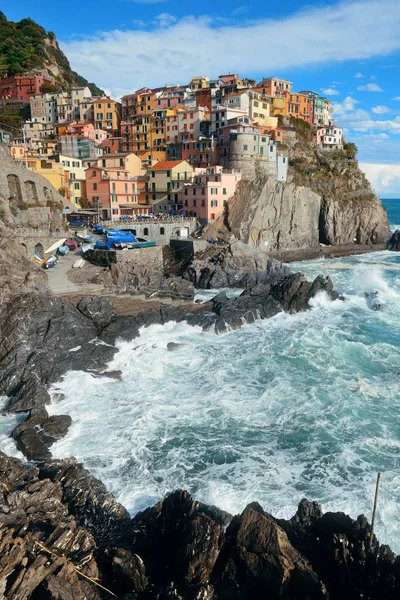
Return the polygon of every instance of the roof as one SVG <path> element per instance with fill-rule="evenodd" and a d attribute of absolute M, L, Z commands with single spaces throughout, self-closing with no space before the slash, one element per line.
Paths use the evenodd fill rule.
<path fill-rule="evenodd" d="M 186 161 L 182 160 L 178 160 L 176 161 L 161 161 L 150 167 L 150 170 L 169 170 Z"/>
<path fill-rule="evenodd" d="M 109 153 L 105 154 L 98 158 L 104 159 L 113 158 L 124 158 L 134 153 L 132 153 L 126 152 L 128 153 Z M 113 138 L 109 138 L 107 139 L 111 139 Z M 104 140 L 102 141 L 106 141 L 108 140 Z"/>

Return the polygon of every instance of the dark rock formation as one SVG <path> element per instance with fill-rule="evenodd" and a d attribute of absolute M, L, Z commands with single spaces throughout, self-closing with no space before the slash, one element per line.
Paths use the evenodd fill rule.
<path fill-rule="evenodd" d="M 238 288 L 248 288 L 256 285 L 270 282 L 289 273 L 289 269 L 278 261 L 269 257 L 264 251 L 250 247 L 237 240 L 232 240 L 232 243 L 227 243 L 224 247 L 210 246 L 204 251 L 198 252 L 182 276 L 191 281 L 196 288 L 203 289 L 208 289 L 225 287 Z"/>
<path fill-rule="evenodd" d="M 264 598 L 287 600 L 360 600 L 396 600 L 400 587 L 400 562 L 387 546 L 380 546 L 376 539 L 369 545 L 370 526 L 363 515 L 354 520 L 342 513 L 323 513 L 318 504 L 302 500 L 296 514 L 290 521 L 276 520 L 256 503 L 248 505 L 241 515 L 233 517 L 213 507 L 194 501 L 187 492 L 179 490 L 131 519 L 125 509 L 112 498 L 103 485 L 73 460 L 48 462 L 36 468 L 0 454 L 0 592 L 5 600 L 97 600 L 110 597 L 110 592 L 120 599 L 245 600 Z"/>
<path fill-rule="evenodd" d="M 389 240 L 387 244 L 387 249 L 393 251 L 400 251 L 400 230 L 396 230 L 392 235 Z"/>

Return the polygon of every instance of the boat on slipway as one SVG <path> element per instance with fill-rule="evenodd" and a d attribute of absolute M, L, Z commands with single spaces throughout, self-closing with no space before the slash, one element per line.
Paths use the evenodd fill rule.
<path fill-rule="evenodd" d="M 59 247 L 57 252 L 61 255 L 65 255 L 69 253 L 70 251 L 70 250 L 69 246 L 65 244 Z"/>
<path fill-rule="evenodd" d="M 44 252 L 45 256 L 47 254 L 52 254 L 58 250 L 59 248 L 60 247 L 64 245 L 67 240 L 67 238 L 64 238 L 59 240 L 53 244 L 47 249 Z M 42 259 L 43 261 L 43 256 Z"/>
<path fill-rule="evenodd" d="M 43 265 L 45 269 L 49 269 L 55 267 L 59 259 L 58 258 L 55 254 L 54 254 L 50 256 L 45 260 Z"/>
<path fill-rule="evenodd" d="M 94 236 L 90 234 L 81 232 L 75 234 L 77 239 L 82 242 L 90 243 L 94 241 Z"/>

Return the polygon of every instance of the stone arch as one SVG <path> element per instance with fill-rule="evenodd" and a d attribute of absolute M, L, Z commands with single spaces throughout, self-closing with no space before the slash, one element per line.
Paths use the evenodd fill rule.
<path fill-rule="evenodd" d="M 11 198 L 16 200 L 18 204 L 23 201 L 20 182 L 18 176 L 14 174 L 8 174 L 7 177 L 8 186 L 10 195 Z"/>
<path fill-rule="evenodd" d="M 44 256 L 44 248 L 42 244 L 41 243 L 37 243 L 35 246 L 35 253 L 39 254 L 43 259 Z"/>
<path fill-rule="evenodd" d="M 21 245 L 23 251 L 25 256 L 29 255 L 28 254 L 28 249 L 26 244 L 22 242 Z"/>
<path fill-rule="evenodd" d="M 148 236 L 149 235 L 149 231 L 147 227 L 145 227 L 143 233 L 144 236 Z"/>
<path fill-rule="evenodd" d="M 30 204 L 37 204 L 38 202 L 38 196 L 37 192 L 36 185 L 33 181 L 27 180 L 29 181 L 25 181 L 25 185 L 26 199 L 29 205 Z"/>

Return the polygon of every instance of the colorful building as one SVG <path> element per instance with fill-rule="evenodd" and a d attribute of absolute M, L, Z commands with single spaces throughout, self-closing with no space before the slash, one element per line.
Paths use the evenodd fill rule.
<path fill-rule="evenodd" d="M 265 95 L 270 97 L 282 95 L 283 92 L 291 92 L 292 88 L 292 82 L 276 77 L 271 77 L 269 78 L 265 78 L 260 82 L 256 85 L 255 89 Z"/>
<path fill-rule="evenodd" d="M 117 134 L 119 131 L 121 119 L 121 104 L 107 97 L 102 98 L 97 98 L 92 100 L 93 110 L 93 121 L 96 129 L 100 129 Z"/>
<path fill-rule="evenodd" d="M 7 76 L 0 78 L 0 99 L 19 100 L 29 104 L 31 97 L 42 93 L 42 88 L 46 85 L 55 85 L 55 79 L 45 70 L 39 70 L 22 74 Z"/>
<path fill-rule="evenodd" d="M 88 201 L 93 207 L 98 209 L 100 216 L 104 219 L 116 220 L 123 216 L 133 216 L 136 212 L 142 208 L 138 202 L 138 188 L 136 178 L 130 176 L 128 170 L 121 167 L 112 167 L 107 169 L 97 166 L 91 165 L 86 171 L 86 193 Z"/>
<path fill-rule="evenodd" d="M 187 161 L 181 160 L 175 161 L 160 161 L 148 169 L 148 173 L 150 176 L 149 189 L 154 210 L 168 213 L 177 211 L 181 207 L 179 199 L 179 193 L 185 183 L 191 182 L 192 178 L 193 168 Z"/>
<path fill-rule="evenodd" d="M 65 186 L 66 188 L 66 198 L 75 206 L 79 208 L 82 202 L 86 201 L 86 172 L 85 174 L 86 166 L 82 159 L 78 159 L 74 157 L 67 156 L 60 154 L 59 160 L 67 174 Z"/>
<path fill-rule="evenodd" d="M 195 216 L 204 222 L 214 221 L 223 214 L 228 202 L 234 195 L 238 184 L 241 179 L 241 173 L 233 170 L 229 171 L 220 166 L 214 166 L 212 167 L 195 169 L 193 173 L 191 182 L 185 184 L 178 194 L 178 203 L 187 214 Z"/>
<path fill-rule="evenodd" d="M 343 148 L 343 133 L 342 129 L 336 125 L 330 125 L 326 126 L 317 128 L 316 139 L 317 147 L 322 150 L 326 150 L 331 151 L 341 149 Z"/>
<path fill-rule="evenodd" d="M 166 159 L 165 119 L 166 115 L 166 109 L 159 109 L 157 103 L 160 92 L 153 91 L 148 88 L 142 88 L 135 93 L 122 98 L 123 113 L 125 117 L 121 124 L 121 129 L 122 145 L 123 151 L 133 152 L 139 156 L 145 165 L 150 165 L 154 162 L 158 162 Z"/>
<path fill-rule="evenodd" d="M 57 190 L 65 194 L 66 188 L 65 182 L 66 180 L 66 175 L 64 165 L 54 161 L 32 157 L 28 157 L 27 162 L 29 170 L 45 177 L 55 188 Z"/>

